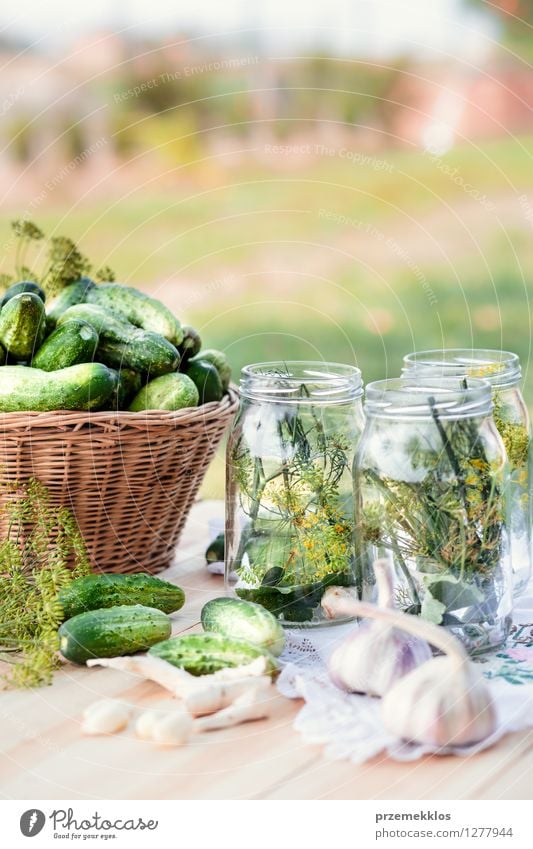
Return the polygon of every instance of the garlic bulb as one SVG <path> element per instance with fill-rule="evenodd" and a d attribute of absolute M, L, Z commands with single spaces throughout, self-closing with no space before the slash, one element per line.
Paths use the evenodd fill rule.
<path fill-rule="evenodd" d="M 345 641 L 333 653 L 329 662 L 329 675 L 335 685 L 349 692 L 363 693 L 374 696 L 383 696 L 395 682 L 431 658 L 432 652 L 427 642 L 411 636 L 387 622 L 374 621 L 357 625 Z M 354 603 L 359 604 L 352 590 L 332 586 L 325 594 L 322 604 L 330 618 L 354 615 Z M 378 604 L 381 609 L 392 609 L 392 578 L 388 560 L 377 560 L 374 566 L 378 588 Z"/>
<path fill-rule="evenodd" d="M 479 742 L 489 736 L 495 728 L 495 713 L 493 704 L 480 671 L 468 660 L 458 664 L 455 656 L 436 657 L 412 672 L 396 684 L 387 694 L 382 704 L 382 716 L 384 724 L 388 731 L 406 740 L 441 747 L 449 745 L 469 745 Z"/>
<path fill-rule="evenodd" d="M 433 658 L 407 674 L 390 688 L 383 699 L 382 716 L 385 729 L 404 740 L 441 747 L 452 745 L 470 745 L 482 741 L 492 734 L 496 726 L 496 715 L 494 705 L 481 673 L 469 659 L 461 643 L 447 630 L 417 617 L 353 600 L 351 607 L 352 614 L 383 622 L 427 642 L 443 652 L 445 656 Z"/>

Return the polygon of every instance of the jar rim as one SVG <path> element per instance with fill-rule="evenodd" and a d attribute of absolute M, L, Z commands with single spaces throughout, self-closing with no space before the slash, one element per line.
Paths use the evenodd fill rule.
<path fill-rule="evenodd" d="M 404 357 L 402 375 L 412 378 L 418 372 L 427 374 L 431 371 L 437 376 L 466 376 L 470 378 L 481 378 L 487 380 L 493 388 L 500 389 L 513 387 L 521 382 L 521 368 L 519 356 L 513 352 L 495 349 L 473 348 L 450 348 L 448 349 L 432 349 L 410 353 Z"/>
<path fill-rule="evenodd" d="M 396 419 L 428 419 L 437 416 L 442 419 L 457 419 L 486 416 L 492 413 L 493 406 L 491 385 L 486 379 L 472 378 L 420 376 L 413 379 L 412 374 L 403 377 L 386 379 L 369 383 L 366 388 L 365 403 L 365 413 L 369 416 Z"/>
<path fill-rule="evenodd" d="M 307 403 L 327 405 L 346 403 L 360 398 L 363 393 L 362 375 L 359 368 L 345 364 L 320 361 L 279 360 L 281 361 L 263 362 L 247 365 L 241 370 L 240 393 L 242 397 L 271 403 L 298 404 Z"/>

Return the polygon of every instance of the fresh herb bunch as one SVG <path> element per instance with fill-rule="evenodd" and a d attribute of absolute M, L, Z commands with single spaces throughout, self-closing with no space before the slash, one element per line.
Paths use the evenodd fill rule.
<path fill-rule="evenodd" d="M 287 620 L 304 621 L 312 618 L 313 610 L 319 603 L 326 586 L 333 584 L 354 584 L 354 522 L 346 493 L 351 493 L 351 444 L 349 434 L 326 429 L 323 420 L 311 404 L 300 407 L 281 407 L 273 414 L 276 423 L 260 418 L 257 433 L 260 442 L 262 431 L 269 430 L 276 436 L 276 457 L 250 450 L 248 437 L 242 434 L 233 447 L 231 459 L 233 476 L 238 489 L 241 509 L 248 521 L 242 533 L 235 561 L 239 582 L 236 592 L 243 598 L 259 602 Z M 304 384 L 299 395 L 306 401 L 308 393 Z"/>
<path fill-rule="evenodd" d="M 42 230 L 29 219 L 20 219 L 12 221 L 12 227 L 16 243 L 14 264 L 15 276 L 17 280 L 31 280 L 39 284 L 49 296 L 53 297 L 63 288 L 91 271 L 92 263 L 79 249 L 73 240 L 64 236 L 53 236 L 47 240 Z M 40 271 L 28 267 L 28 254 L 30 248 L 43 240 L 47 242 L 44 264 Z M 109 267 L 105 266 L 95 272 L 95 278 L 100 281 L 114 281 L 115 275 Z M 5 273 L 0 276 L 0 284 L 6 289 L 15 279 L 13 275 Z"/>
<path fill-rule="evenodd" d="M 493 416 L 497 429 L 501 436 L 505 446 L 512 473 L 526 469 L 528 465 L 530 439 L 527 427 L 523 423 L 511 420 L 506 413 L 505 405 L 500 393 L 495 393 L 493 397 L 494 407 L 493 412 Z"/>
<path fill-rule="evenodd" d="M 504 522 L 504 501 L 500 470 L 488 459 L 477 423 L 467 419 L 441 421 L 433 404 L 431 412 L 439 437 L 440 449 L 429 445 L 420 434 L 414 435 L 407 446 L 406 465 L 416 472 L 422 470 L 424 475 L 410 475 L 407 481 L 383 476 L 374 468 L 361 468 L 357 475 L 357 489 L 373 492 L 377 497 L 362 502 L 360 529 L 362 543 L 390 551 L 404 578 L 404 587 L 398 592 L 397 604 L 411 613 L 419 614 L 441 625 L 453 622 L 453 611 L 474 604 L 483 604 L 492 593 L 493 579 L 499 572 L 502 553 Z"/>
<path fill-rule="evenodd" d="M 0 544 L 0 658 L 12 667 L 2 678 L 8 686 L 33 687 L 50 683 L 54 669 L 58 666 L 57 650 L 59 644 L 57 630 L 63 619 L 63 612 L 57 598 L 58 592 L 76 578 L 90 573 L 90 568 L 84 543 L 76 523 L 69 509 L 52 507 L 47 489 L 36 480 L 30 480 L 24 487 L 4 487 L 3 500 L 8 522 L 7 534 Z M 72 557 L 74 568 L 69 568 L 68 563 Z"/>

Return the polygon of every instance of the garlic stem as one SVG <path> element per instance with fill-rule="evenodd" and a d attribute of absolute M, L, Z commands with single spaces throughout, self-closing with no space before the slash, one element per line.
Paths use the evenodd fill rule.
<path fill-rule="evenodd" d="M 412 615 L 403 613 L 392 609 L 379 607 L 351 598 L 345 602 L 345 609 L 349 607 L 351 615 L 385 622 L 427 642 L 443 652 L 451 658 L 462 664 L 468 660 L 468 656 L 464 648 L 457 638 L 440 626 L 435 625 Z"/>
<path fill-rule="evenodd" d="M 394 609 L 393 584 L 389 562 L 386 559 L 382 558 L 375 561 L 373 565 L 373 569 L 375 574 L 378 594 L 378 603 L 379 607 L 390 609 Z"/>

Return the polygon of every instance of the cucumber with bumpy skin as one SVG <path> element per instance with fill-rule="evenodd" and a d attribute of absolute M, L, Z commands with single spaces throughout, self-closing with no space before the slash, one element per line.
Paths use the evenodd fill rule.
<path fill-rule="evenodd" d="M 4 294 L 0 302 L 0 309 L 13 297 L 16 295 L 29 292 L 39 297 L 44 303 L 46 299 L 46 295 L 42 288 L 36 283 L 32 281 L 21 281 L 11 285 Z"/>
<path fill-rule="evenodd" d="M 176 370 L 179 363 L 179 355 L 177 350 L 165 337 L 152 332 L 141 330 L 126 320 L 115 315 L 109 310 L 98 305 L 86 303 L 75 305 L 66 310 L 58 319 L 58 327 L 74 318 L 86 321 L 98 332 L 100 338 L 97 355 L 100 360 L 115 369 L 128 368 L 156 377 Z"/>
<path fill-rule="evenodd" d="M 10 356 L 17 360 L 29 360 L 44 338 L 46 318 L 43 301 L 36 295 L 30 292 L 24 292 L 9 299 L 0 312 L 0 341 Z"/>
<path fill-rule="evenodd" d="M 54 326 L 61 315 L 70 307 L 77 304 L 85 302 L 89 291 L 96 285 L 89 277 L 83 277 L 65 287 L 53 300 L 50 304 L 47 311 L 47 317 L 51 326 Z"/>
<path fill-rule="evenodd" d="M 278 669 L 277 662 L 271 653 L 258 646 L 243 640 L 230 639 L 218 633 L 203 633 L 186 635 L 170 639 L 155 645 L 150 649 L 149 654 L 165 660 L 175 666 L 184 669 L 195 676 L 199 676 L 213 673 L 225 668 L 233 668 L 246 665 L 263 656 L 267 662 L 267 672 L 274 674 Z"/>
<path fill-rule="evenodd" d="M 126 410 L 133 397 L 139 392 L 142 387 L 142 378 L 140 374 L 132 369 L 126 368 L 122 368 L 117 371 L 119 381 L 117 389 L 115 406 L 120 410 Z"/>
<path fill-rule="evenodd" d="M 185 594 L 181 588 L 149 574 L 140 573 L 131 575 L 113 574 L 94 574 L 74 580 L 58 594 L 58 598 L 63 610 L 64 618 L 69 619 L 83 612 L 119 606 L 141 605 L 160 610 L 168 614 L 181 610 L 185 601 Z"/>
<path fill-rule="evenodd" d="M 118 378 L 116 372 L 99 363 L 85 363 L 51 372 L 24 366 L 4 366 L 0 368 L 0 412 L 71 410 L 89 411 L 103 407 L 111 397 L 116 387 Z"/>
<path fill-rule="evenodd" d="M 225 558 L 225 532 L 221 532 L 217 536 L 209 545 L 205 553 L 207 563 L 223 562 Z"/>
<path fill-rule="evenodd" d="M 216 632 L 230 639 L 237 639 L 244 640 L 269 651 L 276 656 L 282 653 L 285 643 L 283 628 L 273 614 L 260 605 L 228 597 L 222 597 L 213 599 L 205 604 L 201 612 L 201 620 L 204 630 L 210 632 Z"/>
<path fill-rule="evenodd" d="M 78 320 L 70 320 L 53 331 L 46 339 L 33 358 L 31 366 L 47 371 L 54 371 L 78 364 L 92 361 L 95 354 L 99 339 L 98 334 L 91 325 L 84 321 Z"/>
<path fill-rule="evenodd" d="M 193 381 L 199 391 L 200 404 L 204 404 L 212 402 L 217 402 L 222 400 L 224 393 L 221 380 L 217 369 L 210 363 L 199 358 L 187 363 L 184 373 Z"/>
<path fill-rule="evenodd" d="M 154 379 L 141 388 L 132 400 L 128 409 L 132 412 L 138 412 L 146 410 L 159 410 L 174 411 L 197 406 L 199 401 L 198 391 L 194 383 L 186 375 L 179 373 L 173 373 L 164 375 Z"/>
<path fill-rule="evenodd" d="M 161 611 L 140 605 L 114 607 L 85 612 L 75 616 L 62 624 L 59 629 L 59 646 L 61 654 L 68 660 L 81 665 L 94 658 L 115 657 L 145 651 L 155 644 L 167 638 L 171 632 L 171 622 L 167 615 Z"/>
<path fill-rule="evenodd" d="M 87 301 L 105 308 L 120 315 L 130 323 L 144 330 L 153 332 L 163 336 L 176 347 L 180 346 L 184 337 L 183 330 L 180 323 L 169 309 L 160 301 L 132 287 L 114 283 L 105 283 L 94 287 L 88 294 Z"/>
<path fill-rule="evenodd" d="M 209 363 L 215 367 L 219 375 L 222 385 L 223 391 L 227 392 L 230 384 L 232 371 L 226 356 L 223 352 L 213 349 L 204 349 L 201 353 L 193 357 L 189 361 L 190 366 L 199 361 L 204 361 Z"/>

